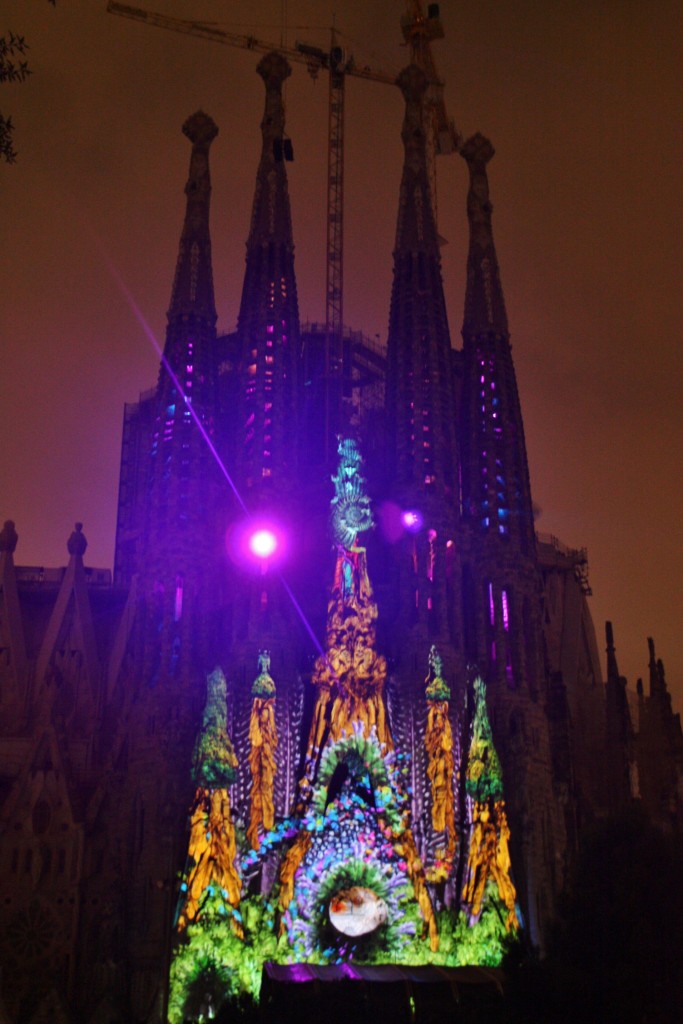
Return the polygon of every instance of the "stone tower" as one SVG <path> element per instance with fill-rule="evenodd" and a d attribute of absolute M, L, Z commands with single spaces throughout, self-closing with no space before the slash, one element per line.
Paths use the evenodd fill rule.
<path fill-rule="evenodd" d="M 566 845 L 565 828 L 553 786 L 550 726 L 551 694 L 543 657 L 541 589 L 524 433 L 501 280 L 493 237 L 487 166 L 494 153 L 491 143 L 479 134 L 464 143 L 461 152 L 470 172 L 467 204 L 469 235 L 462 357 L 462 387 L 460 417 L 462 440 L 463 576 L 462 594 L 466 658 L 480 666 L 487 681 L 494 731 L 508 787 L 513 835 L 513 862 L 522 865 L 520 891 L 532 936 L 539 936 L 553 904 L 553 894 L 562 882 L 562 852 Z"/>
<path fill-rule="evenodd" d="M 132 624 L 114 688 L 127 714 L 121 729 L 127 767 L 115 809 L 116 829 L 133 829 L 136 838 L 123 865 L 125 910 L 131 922 L 128 939 L 135 1008 L 141 1015 L 154 1000 L 163 1002 L 166 934 L 171 926 L 175 897 L 171 883 L 182 857 L 188 791 L 187 770 L 194 740 L 195 722 L 204 698 L 204 681 L 213 656 L 211 645 L 220 567 L 218 533 L 216 468 L 212 452 L 216 395 L 216 321 L 209 227 L 210 194 L 209 149 L 218 129 L 211 118 L 199 111 L 186 121 L 182 130 L 192 144 L 184 220 L 168 315 L 166 338 L 153 403 L 148 485 L 139 497 L 145 507 L 137 577 L 129 593 L 128 606 Z"/>
<path fill-rule="evenodd" d="M 493 146 L 478 134 L 461 147 L 469 173 L 469 248 L 462 351 L 450 348 L 437 233 L 430 204 L 422 104 L 427 81 L 417 67 L 402 72 L 404 161 L 399 203 L 387 359 L 345 330 L 352 368 L 371 369 L 376 405 L 358 403 L 357 435 L 340 438 L 334 498 L 321 444 L 324 332 L 300 345 L 282 92 L 290 67 L 273 52 L 258 65 L 267 93 L 237 332 L 217 338 L 209 231 L 209 149 L 218 129 L 208 116 L 196 113 L 183 126 L 192 146 L 184 220 L 158 384 L 126 410 L 115 575 L 86 566 L 83 525 L 76 522 L 61 569 L 15 565 L 18 532 L 9 518 L 0 532 L 0 900 L 1 1018 L 23 1024 L 143 1021 L 158 1024 L 169 1018 L 169 966 L 184 959 L 195 1020 L 217 1010 L 206 996 L 236 982 L 256 991 L 264 960 L 412 964 L 430 956 L 445 971 L 477 953 L 479 943 L 440 941 L 479 930 L 488 959 L 491 931 L 506 923 L 496 910 L 494 880 L 512 928 L 520 915 L 533 943 L 542 942 L 583 826 L 637 799 L 663 831 L 683 822 L 683 735 L 651 640 L 649 688 L 629 695 L 608 629 L 607 686 L 603 684 L 587 597 L 586 554 L 535 534 L 522 419 L 492 228 L 487 172 Z M 276 556 L 256 562 L 243 550 L 250 528 L 279 521 L 290 542 L 281 572 Z M 225 887 L 231 926 L 208 913 Z M 211 963 L 201 919 L 218 940 Z M 357 932 L 357 906 L 365 906 L 367 931 Z M 171 1019 L 187 1018 L 181 1001 Z"/>
<path fill-rule="evenodd" d="M 294 251 L 285 159 L 291 145 L 286 138 L 282 86 L 292 70 L 283 56 L 274 51 L 263 58 L 257 68 L 266 88 L 264 116 L 261 123 L 262 149 L 257 175 L 250 230 L 247 244 L 246 267 L 238 324 L 240 363 L 236 462 L 247 505 L 267 503 L 271 494 L 285 488 L 295 467 L 296 445 L 299 320 L 296 284 L 294 273 Z"/>
<path fill-rule="evenodd" d="M 210 117 L 199 111 L 184 123 L 183 131 L 192 143 L 189 177 L 185 189 L 187 204 L 169 310 L 167 332 L 156 391 L 146 523 L 142 544 L 143 557 L 140 569 L 142 596 L 146 606 L 145 673 L 150 679 L 187 678 L 194 665 L 205 666 L 206 595 L 210 590 L 210 574 L 215 563 L 216 535 L 215 513 L 216 475 L 211 449 L 215 400 L 215 310 L 209 227 L 210 182 L 208 154 L 218 129 Z"/>
<path fill-rule="evenodd" d="M 402 134 L 405 156 L 400 190 L 388 339 L 387 404 L 387 491 L 403 513 L 415 511 L 420 529 L 406 534 L 396 546 L 394 562 L 395 590 L 399 602 L 394 612 L 396 655 L 403 663 L 410 653 L 417 655 L 421 669 L 432 643 L 439 643 L 449 672 L 454 668 L 452 650 L 458 631 L 458 613 L 452 587 L 457 574 L 456 534 L 458 487 L 455 398 L 451 348 L 444 296 L 438 238 L 430 198 L 422 104 L 428 81 L 419 67 L 409 66 L 397 79 L 406 103 Z"/>

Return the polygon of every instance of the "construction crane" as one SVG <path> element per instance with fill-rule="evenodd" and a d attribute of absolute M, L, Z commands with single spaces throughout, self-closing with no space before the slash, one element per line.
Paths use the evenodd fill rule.
<path fill-rule="evenodd" d="M 339 45 L 333 28 L 329 50 L 297 41 L 293 47 L 263 41 L 252 35 L 239 34 L 220 28 L 217 24 L 176 18 L 109 0 L 107 12 L 173 31 L 188 34 L 222 44 L 265 53 L 277 50 L 291 61 L 304 64 L 314 80 L 322 70 L 329 72 L 326 272 L 326 320 L 325 374 L 327 381 L 327 421 L 330 414 L 331 392 L 334 387 L 343 389 L 349 369 L 344 367 L 343 340 L 343 273 L 345 80 L 348 75 L 385 84 L 395 84 L 396 76 L 359 62 Z M 446 114 L 443 95 L 443 83 L 439 80 L 431 52 L 431 41 L 444 36 L 437 4 L 430 4 L 425 14 L 420 0 L 408 0 L 407 13 L 401 21 L 405 41 L 410 47 L 411 61 L 423 68 L 430 83 L 426 99 L 430 188 L 433 209 L 436 217 L 436 188 L 435 155 L 455 152 L 459 145 L 459 134 Z"/>

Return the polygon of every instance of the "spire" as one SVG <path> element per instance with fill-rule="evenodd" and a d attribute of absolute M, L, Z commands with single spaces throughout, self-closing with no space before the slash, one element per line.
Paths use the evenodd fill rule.
<path fill-rule="evenodd" d="M 146 674 L 155 681 L 168 675 L 182 679 L 181 667 L 200 662 L 206 651 L 197 659 L 207 609 L 198 607 L 215 589 L 208 583 L 214 542 L 216 500 L 214 491 L 216 475 L 207 437 L 211 437 L 216 412 L 215 369 L 215 313 L 209 229 L 209 206 L 210 190 L 208 150 L 218 131 L 211 118 L 199 111 L 186 121 L 182 130 L 192 143 L 189 178 L 186 186 L 187 204 L 169 313 L 164 351 L 154 400 L 149 493 L 141 496 L 146 505 L 145 533 L 141 561 L 141 586 L 149 618 L 146 642 Z"/>
<path fill-rule="evenodd" d="M 168 317 L 170 322 L 176 317 L 189 314 L 215 323 L 216 317 L 214 297 L 209 226 L 209 212 L 211 188 L 208 157 L 211 143 L 218 133 L 218 129 L 213 120 L 202 111 L 198 111 L 184 123 L 182 130 L 192 143 L 189 177 L 185 189 L 187 205 Z"/>
<path fill-rule="evenodd" d="M 78 700 L 81 710 L 94 700 L 101 673 L 91 603 L 83 559 L 87 546 L 87 541 L 82 531 L 83 523 L 77 522 L 67 541 L 69 563 L 63 577 L 57 598 L 51 613 L 38 656 L 36 667 L 36 677 L 39 687 L 44 688 L 50 700 L 55 700 L 55 687 L 50 687 L 54 677 L 58 678 L 65 673 L 62 663 L 66 651 L 79 651 L 87 686 L 78 692 Z"/>
<path fill-rule="evenodd" d="M 285 159 L 291 145 L 284 135 L 285 117 L 281 86 L 292 70 L 283 55 L 273 52 L 263 57 L 257 69 L 266 87 L 265 109 L 262 124 L 262 153 L 258 169 L 249 237 L 247 243 L 246 267 L 238 325 L 238 335 L 242 361 L 240 413 L 243 442 L 238 448 L 242 480 L 246 487 L 259 489 L 289 480 L 294 460 L 294 447 L 290 439 L 296 436 L 296 392 L 299 321 L 294 262 L 294 251 Z"/>
<path fill-rule="evenodd" d="M 405 114 L 402 129 L 402 138 L 405 154 L 400 193 L 395 250 L 399 253 L 423 252 L 438 260 L 438 237 L 432 210 L 427 167 L 426 132 L 423 115 L 424 108 L 423 99 L 428 85 L 426 75 L 417 65 L 410 65 L 399 73 L 397 81 L 405 100 Z"/>
<path fill-rule="evenodd" d="M 607 668 L 606 695 L 607 761 L 605 768 L 609 782 L 609 798 L 613 809 L 618 810 L 631 798 L 631 764 L 633 756 L 633 728 L 626 690 L 626 679 L 619 674 L 614 643 L 612 624 L 608 620 L 605 624 L 606 638 Z"/>
<path fill-rule="evenodd" d="M 274 51 L 265 56 L 257 67 L 257 72 L 264 81 L 266 92 L 264 115 L 261 123 L 262 141 L 262 151 L 257 177 L 249 238 L 247 244 L 248 255 L 254 247 L 274 241 L 285 246 L 293 253 L 292 228 L 285 159 L 285 111 L 282 93 L 283 84 L 291 74 L 291 67 L 285 57 Z"/>
<path fill-rule="evenodd" d="M 5 703 L 9 705 L 9 698 L 19 702 L 21 697 L 20 688 L 24 683 L 26 672 L 26 646 L 13 556 L 18 542 L 18 536 L 14 521 L 6 520 L 0 534 L 0 648 L 9 666 L 13 682 L 10 695 L 6 691 Z"/>
<path fill-rule="evenodd" d="M 608 682 L 618 682 L 620 678 L 619 674 L 614 643 L 612 623 L 608 620 L 605 625 L 606 634 L 607 676 Z"/>
<path fill-rule="evenodd" d="M 463 496 L 465 513 L 474 518 L 485 536 L 500 535 L 515 540 L 523 554 L 534 555 L 534 524 L 522 417 L 509 337 L 507 320 L 491 225 L 491 210 L 486 165 L 495 153 L 491 143 L 478 133 L 465 143 L 460 152 L 468 164 L 470 179 L 467 206 L 470 235 L 463 335 L 465 368 L 463 446 L 466 450 L 463 462 Z"/>
<path fill-rule="evenodd" d="M 388 342 L 388 389 L 389 437 L 393 438 L 392 473 L 400 489 L 444 499 L 444 506 L 454 507 L 456 499 L 455 410 L 450 341 L 444 297 L 437 231 L 432 212 L 427 167 L 425 127 L 423 121 L 423 99 L 427 84 L 426 76 L 416 65 L 402 70 L 397 81 L 405 100 L 405 114 L 402 132 L 405 156 L 399 198 Z"/>
<path fill-rule="evenodd" d="M 656 658 L 654 639 L 649 636 L 647 640 L 649 653 L 649 694 L 651 698 L 661 696 L 664 691 L 662 684 L 662 674 L 659 669 L 659 664 Z"/>
<path fill-rule="evenodd" d="M 490 141 L 477 133 L 462 146 L 461 153 L 469 168 L 468 214 L 469 240 L 462 362 L 463 371 L 460 430 L 462 454 L 462 513 L 472 537 L 471 563 L 465 563 L 466 590 L 466 647 L 469 655 L 484 667 L 489 684 L 496 678 L 513 690 L 525 684 L 533 695 L 544 677 L 542 618 L 533 511 L 522 416 L 499 271 L 492 231 L 487 165 L 495 153 Z"/>
<path fill-rule="evenodd" d="M 358 544 L 359 534 L 373 527 L 372 515 L 365 489 L 365 478 L 361 475 L 362 459 L 354 440 L 339 438 L 339 471 L 333 479 L 336 493 L 332 501 L 332 530 L 337 550 L 334 578 L 328 609 L 325 652 L 316 659 L 312 679 L 318 695 L 311 725 L 305 773 L 309 783 L 313 782 L 319 763 L 320 752 L 326 743 L 335 743 L 346 733 L 358 729 L 368 737 L 374 730 L 380 743 L 391 749 L 393 743 L 387 719 L 384 692 L 387 667 L 386 658 L 376 652 L 376 624 L 378 611 L 368 573 L 366 549 Z M 362 659 L 353 653 L 363 650 Z"/>
<path fill-rule="evenodd" d="M 467 200 L 467 208 L 470 232 L 464 324 L 463 331 L 493 331 L 508 335 L 507 318 L 492 230 L 492 205 L 489 198 L 489 188 L 486 167 L 495 152 L 491 142 L 480 134 L 476 134 L 463 145 L 461 153 L 467 163 L 470 177 L 470 185 Z"/>
<path fill-rule="evenodd" d="M 493 894 L 493 886 L 486 882 L 495 883 L 499 900 L 507 910 L 505 925 L 507 931 L 517 931 L 519 924 L 516 909 L 516 890 L 511 877 L 511 861 L 509 849 L 510 835 L 504 796 L 502 767 L 493 739 L 486 701 L 486 685 L 478 674 L 472 685 L 474 712 L 466 773 L 465 790 L 471 802 L 470 840 L 465 883 L 461 897 L 474 917 L 480 914 L 483 902 Z"/>
<path fill-rule="evenodd" d="M 164 352 L 156 393 L 156 420 L 153 435 L 152 454 L 155 461 L 153 476 L 166 493 L 174 489 L 173 478 L 198 473 L 192 457 L 204 444 L 192 419 L 191 407 L 208 428 L 213 414 L 214 347 L 216 314 L 215 310 L 209 229 L 209 211 L 210 185 L 208 159 L 209 147 L 218 130 L 211 118 L 199 110 L 184 123 L 183 132 L 192 142 L 189 179 L 186 186 L 187 204 L 169 312 Z M 166 507 L 169 498 L 167 493 L 162 503 Z"/>

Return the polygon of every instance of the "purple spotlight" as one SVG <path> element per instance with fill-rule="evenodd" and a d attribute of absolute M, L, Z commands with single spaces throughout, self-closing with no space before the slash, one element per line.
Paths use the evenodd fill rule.
<path fill-rule="evenodd" d="M 261 572 L 277 568 L 286 557 L 288 544 L 287 533 L 279 522 L 259 518 L 249 518 L 233 524 L 229 529 L 226 536 L 226 551 L 231 560 L 237 565 L 244 569 L 256 570 Z"/>
<path fill-rule="evenodd" d="M 262 559 L 266 559 L 273 555 L 276 550 L 278 545 L 277 538 L 274 532 L 266 528 L 261 528 L 252 533 L 249 539 L 249 547 L 252 553 L 257 557 Z"/>
<path fill-rule="evenodd" d="M 423 516 L 416 510 L 407 510 L 402 513 L 402 522 L 405 529 L 410 532 L 416 533 L 422 528 L 423 522 Z"/>

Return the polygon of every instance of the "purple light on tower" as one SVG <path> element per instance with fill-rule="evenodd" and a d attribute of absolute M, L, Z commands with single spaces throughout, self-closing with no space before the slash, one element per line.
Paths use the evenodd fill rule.
<path fill-rule="evenodd" d="M 226 538 L 226 550 L 231 560 L 243 569 L 262 572 L 280 567 L 287 553 L 287 533 L 280 523 L 268 518 L 255 517 L 245 519 L 232 525 L 228 531 Z"/>
<path fill-rule="evenodd" d="M 261 559 L 266 559 L 271 557 L 275 552 L 278 546 L 278 540 L 276 535 L 271 529 L 265 528 L 259 528 L 249 536 L 249 548 L 253 555 Z"/>
<path fill-rule="evenodd" d="M 416 510 L 407 510 L 402 513 L 402 522 L 405 529 L 410 532 L 416 533 L 422 528 L 423 522 L 423 516 Z"/>

